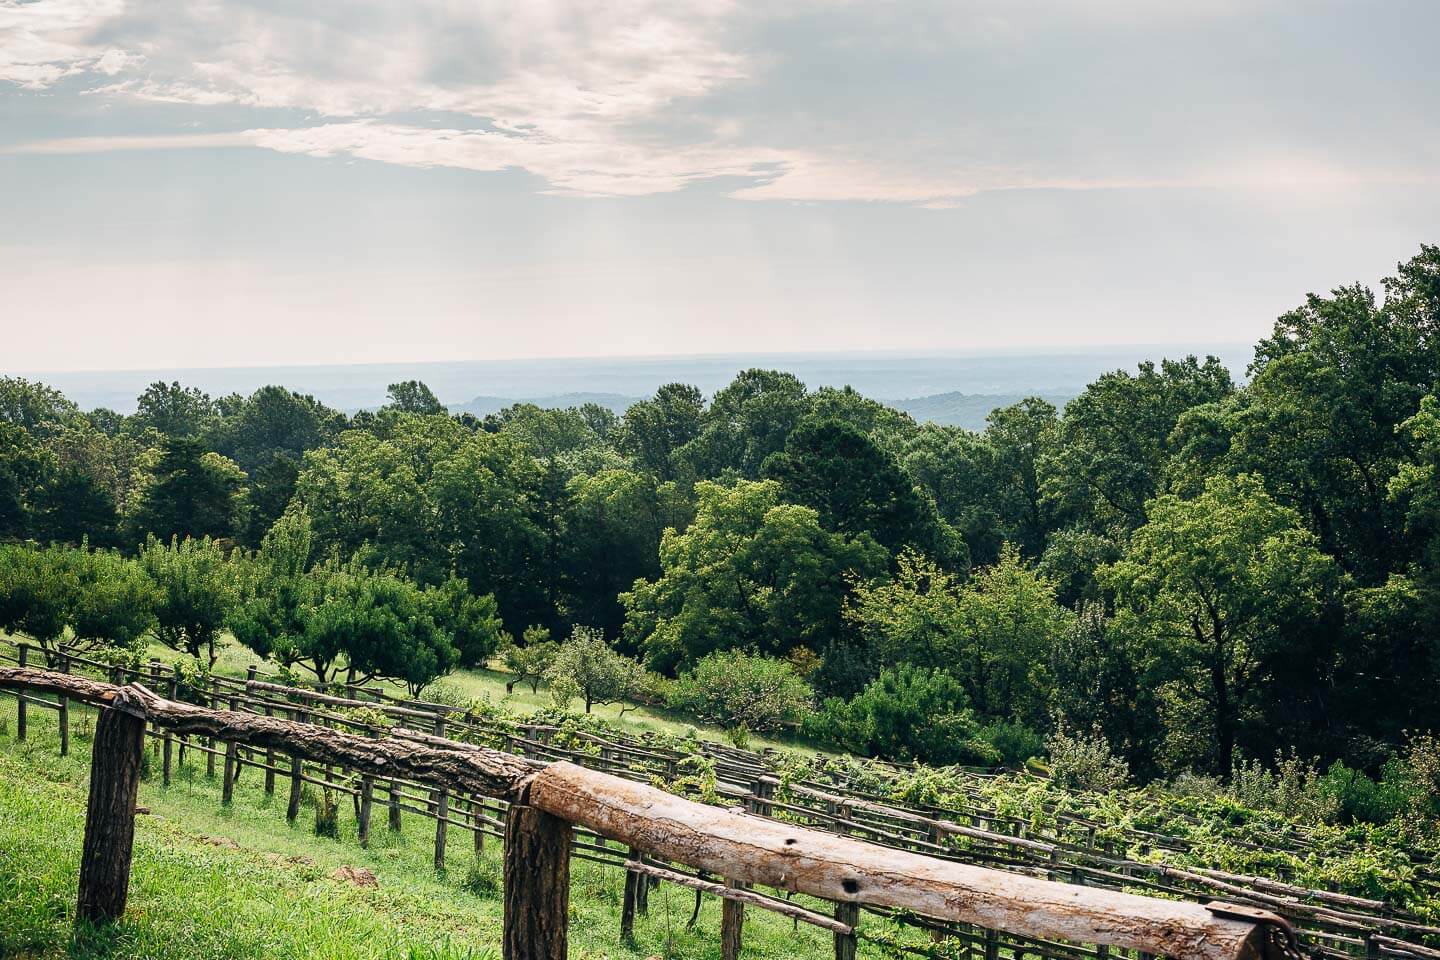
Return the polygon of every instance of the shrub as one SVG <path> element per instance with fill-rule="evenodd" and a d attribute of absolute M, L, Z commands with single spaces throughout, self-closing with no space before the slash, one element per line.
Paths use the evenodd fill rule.
<path fill-rule="evenodd" d="M 766 732 L 799 724 L 813 700 L 813 691 L 798 675 L 792 664 L 786 661 L 735 651 L 726 651 L 707 656 L 674 682 L 669 701 L 670 707 L 687 712 L 706 722 L 717 723 L 729 730 L 741 728 L 753 732 Z"/>
<path fill-rule="evenodd" d="M 902 761 L 918 760 L 935 764 L 979 763 L 994 764 L 1001 758 L 994 747 L 982 739 L 963 687 L 947 673 L 906 664 L 884 670 L 851 701 L 827 698 L 821 709 L 807 717 L 802 730 L 816 739 L 856 753 Z"/>
<path fill-rule="evenodd" d="M 1045 748 L 1045 739 L 1041 733 L 1022 723 L 1001 720 L 986 725 L 980 729 L 980 737 L 994 748 L 1003 763 L 1014 765 L 1019 765 L 1032 758 L 1042 754 Z"/>
<path fill-rule="evenodd" d="M 1125 760 L 1114 755 L 1105 737 L 1097 731 L 1088 736 L 1072 733 L 1062 724 L 1046 741 L 1053 776 L 1057 784 L 1066 788 L 1104 792 L 1122 788 L 1129 783 L 1129 768 Z"/>

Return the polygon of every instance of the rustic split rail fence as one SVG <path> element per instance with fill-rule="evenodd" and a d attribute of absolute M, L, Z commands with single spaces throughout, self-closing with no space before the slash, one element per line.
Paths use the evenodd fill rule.
<path fill-rule="evenodd" d="M 104 707 L 96 724 L 77 914 L 90 922 L 117 918 L 125 909 L 146 726 L 152 723 L 171 735 L 203 737 L 280 752 L 310 762 L 340 765 L 375 778 L 397 777 L 445 790 L 506 801 L 504 951 L 506 958 L 564 958 L 566 950 L 572 824 L 666 862 L 678 862 L 739 883 L 758 884 L 847 904 L 874 905 L 1041 938 L 1116 947 L 1146 954 L 1201 960 L 1279 960 L 1298 956 L 1290 926 L 1274 914 L 1252 909 L 1162 900 L 1027 877 L 885 848 L 743 813 L 717 809 L 651 787 L 563 761 L 541 767 L 509 753 L 457 742 L 434 745 L 399 739 L 377 740 L 296 721 L 229 710 L 216 710 L 167 699 L 139 684 L 119 686 L 59 672 L 0 667 L 0 687 L 78 700 Z M 823 918 L 839 938 L 854 937 L 853 925 Z M 760 895 L 733 896 L 720 892 L 736 902 L 764 904 Z M 739 924 L 726 934 L 739 946 Z M 681 875 L 661 869 L 673 882 Z"/>
<path fill-rule="evenodd" d="M 618 735 L 603 737 L 541 725 L 505 726 L 447 706 L 401 700 L 373 688 L 347 688 L 345 697 L 268 682 L 253 669 L 248 681 L 214 677 L 200 690 L 154 663 L 139 670 L 112 667 L 70 650 L 51 654 L 52 672 L 25 670 L 38 652 L 21 644 L 8 659 L 21 669 L 0 669 L 0 686 L 17 692 L 17 736 L 24 737 L 27 706 L 57 711 L 62 752 L 69 750 L 68 713 L 71 700 L 102 706 L 101 717 L 125 715 L 152 737 L 168 785 L 176 753 L 201 752 L 211 773 L 223 761 L 223 799 L 228 803 L 243 768 L 259 769 L 270 793 L 279 779 L 289 781 L 288 819 L 297 817 L 304 783 L 353 797 L 359 841 L 367 843 L 374 806 L 383 799 L 392 829 L 407 812 L 436 821 L 436 867 L 443 867 L 449 828 L 471 831 L 478 850 L 487 835 L 506 840 L 506 864 L 525 863 L 525 871 L 506 870 L 507 956 L 563 956 L 565 875 L 571 856 L 626 870 L 621 936 L 628 936 L 654 882 L 667 882 L 723 898 L 721 939 L 727 959 L 739 954 L 745 904 L 766 909 L 832 932 L 838 960 L 854 958 L 861 909 L 924 929 L 982 959 L 1101 960 L 1126 956 L 1231 956 L 1227 949 L 1285 952 L 1290 921 L 1311 955 L 1440 958 L 1440 951 L 1421 942 L 1440 931 L 1383 902 L 1279 882 L 1134 860 L 1095 843 L 1096 824 L 1058 815 L 1052 836 L 1027 835 L 1023 824 L 977 804 L 964 811 L 904 807 L 836 779 L 776 779 L 766 756 L 715 744 L 700 745 L 713 769 L 712 800 L 743 805 L 744 814 L 674 796 L 649 784 L 675 784 L 689 757 L 670 747 Z M 130 749 L 135 739 L 118 718 L 95 729 L 96 756 Z M 753 888 L 802 893 L 834 902 L 832 917 Z M 117 867 L 102 856 L 92 868 L 94 889 L 116 889 Z M 1174 838 L 1132 830 L 1143 843 L 1163 850 Z M 379 711 L 397 726 L 379 726 L 357 714 L 357 708 Z M 1189 898 L 1190 903 L 1132 895 L 1136 890 Z M 1216 896 L 1235 904 L 1208 908 L 1192 901 Z M 95 671 L 115 682 L 101 683 L 66 671 Z M 543 894 L 513 888 L 529 881 L 549 887 Z M 895 949 L 927 956 L 924 948 L 891 944 Z M 1279 845 L 1302 845 L 1303 837 L 1280 837 Z M 1251 931 L 1243 944 L 1234 923 Z"/>

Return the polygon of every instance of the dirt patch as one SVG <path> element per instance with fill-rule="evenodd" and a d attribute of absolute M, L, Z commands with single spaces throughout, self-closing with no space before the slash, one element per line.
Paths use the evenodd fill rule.
<path fill-rule="evenodd" d="M 378 881 L 373 872 L 366 868 L 358 868 L 347 865 L 339 868 L 330 874 L 331 878 L 339 881 L 351 883 L 358 887 L 365 888 L 378 888 Z"/>

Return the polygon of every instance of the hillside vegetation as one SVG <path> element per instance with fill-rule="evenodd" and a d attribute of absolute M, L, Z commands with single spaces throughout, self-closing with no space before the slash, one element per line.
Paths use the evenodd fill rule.
<path fill-rule="evenodd" d="M 797 737 L 826 750 L 936 765 L 1089 764 L 1085 784 L 1105 789 L 1162 781 L 1207 797 L 1254 797 L 1323 825 L 1382 824 L 1418 835 L 1440 814 L 1436 689 L 1440 668 L 1440 249 L 1426 245 L 1375 292 L 1355 285 L 1308 297 L 1257 344 L 1244 386 L 1216 358 L 1174 357 L 1103 375 L 1061 409 L 1034 396 L 991 412 L 982 432 L 918 421 L 848 388 L 812 390 L 786 371 L 747 369 L 713 395 L 673 382 L 619 414 L 595 402 L 557 410 L 521 403 L 484 416 L 448 414 L 424 382 L 396 382 L 383 409 L 348 416 L 280 386 L 215 398 L 179 383 L 151 384 L 132 415 L 81 409 L 44 383 L 0 379 L 0 627 L 53 655 L 61 642 L 127 661 L 158 645 L 183 657 L 182 673 L 205 673 L 229 655 L 320 685 L 390 681 L 414 696 L 475 697 L 473 679 L 436 686 L 458 670 L 503 665 L 520 696 L 560 711 L 627 713 L 640 703 L 722 729 L 738 744 L 760 736 Z M 1293 800 L 1262 787 L 1278 778 L 1295 785 Z"/>

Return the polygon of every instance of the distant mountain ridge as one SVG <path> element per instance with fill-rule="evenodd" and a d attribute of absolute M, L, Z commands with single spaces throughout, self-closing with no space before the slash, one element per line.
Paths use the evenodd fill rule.
<path fill-rule="evenodd" d="M 531 404 L 546 409 L 578 407 L 588 404 L 595 404 L 609 409 L 618 414 L 622 414 L 633 404 L 646 398 L 639 396 L 631 396 L 613 393 L 579 392 L 556 394 L 534 397 L 510 398 L 495 396 L 478 396 L 464 403 L 446 403 L 447 408 L 451 414 L 469 413 L 481 417 L 498 412 L 516 404 Z"/>
<path fill-rule="evenodd" d="M 979 428 L 989 410 L 1028 396 L 1071 398 L 1104 373 L 1119 369 L 1133 371 L 1140 361 L 1217 354 L 1239 381 L 1251 357 L 1250 346 L 1194 343 L 1073 349 L 1046 348 L 1023 352 L 904 354 L 882 353 L 741 353 L 726 355 L 477 360 L 403 363 L 64 372 L 27 372 L 0 368 L 0 375 L 15 373 L 55 386 L 84 409 L 107 407 L 124 414 L 135 411 L 135 400 L 150 382 L 176 380 L 216 397 L 234 392 L 246 395 L 267 384 L 277 384 L 315 398 L 340 410 L 376 409 L 385 403 L 387 384 L 413 379 L 423 380 L 453 411 L 492 412 L 520 399 L 565 407 L 592 400 L 617 409 L 671 382 L 691 383 L 710 397 L 743 370 L 755 367 L 790 371 L 811 388 L 850 386 L 870 398 L 908 410 L 920 419 Z"/>
<path fill-rule="evenodd" d="M 908 414 L 918 421 L 965 428 L 978 431 L 984 430 L 987 418 L 993 410 L 1015 404 L 1028 397 L 1038 396 L 1060 409 L 1078 394 L 1071 393 L 1061 394 L 1040 392 L 1005 394 L 969 394 L 961 392 L 949 392 L 895 401 L 892 405 Z"/>

